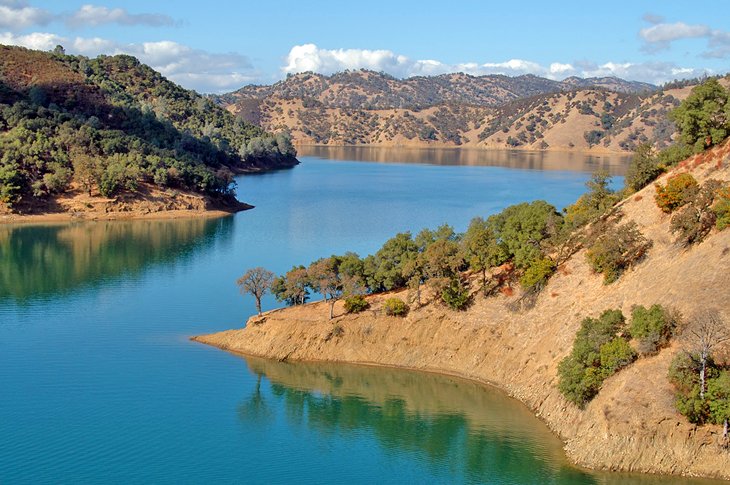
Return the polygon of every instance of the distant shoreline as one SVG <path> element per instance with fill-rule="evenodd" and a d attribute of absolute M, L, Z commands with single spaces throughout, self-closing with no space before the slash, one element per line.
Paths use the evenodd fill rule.
<path fill-rule="evenodd" d="M 232 215 L 240 211 L 206 210 L 168 210 L 162 211 L 145 213 L 127 212 L 70 212 L 27 214 L 17 214 L 13 213 L 0 215 L 0 224 L 35 224 L 58 223 L 89 221 L 141 220 L 168 220 L 192 218 L 218 218 Z M 248 206 L 244 211 L 254 207 Z"/>

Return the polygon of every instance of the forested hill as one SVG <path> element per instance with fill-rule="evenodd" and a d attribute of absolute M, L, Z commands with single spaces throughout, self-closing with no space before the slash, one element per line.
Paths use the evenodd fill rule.
<path fill-rule="evenodd" d="M 0 46 L 0 202 L 16 207 L 41 202 L 72 191 L 110 198 L 123 194 L 139 193 L 145 188 L 164 190 L 173 189 L 197 193 L 213 199 L 232 200 L 233 174 L 247 171 L 289 167 L 297 163 L 295 150 L 286 134 L 274 135 L 241 120 L 197 93 L 182 88 L 131 56 L 100 56 L 94 59 L 65 55 L 60 47 L 53 52 L 35 51 L 17 47 Z"/>

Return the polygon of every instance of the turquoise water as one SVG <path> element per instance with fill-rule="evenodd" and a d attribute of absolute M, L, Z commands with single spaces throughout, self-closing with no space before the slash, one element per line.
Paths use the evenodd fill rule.
<path fill-rule="evenodd" d="M 282 364 L 242 358 L 187 341 L 189 336 L 239 326 L 254 312 L 253 301 L 240 297 L 233 281 L 249 267 L 261 264 L 277 272 L 337 251 L 371 252 L 396 231 L 414 230 L 448 221 L 462 231 L 472 216 L 489 214 L 515 202 L 542 197 L 561 208 L 582 193 L 588 172 L 519 170 L 500 167 L 383 164 L 305 158 L 296 169 L 238 179 L 240 198 L 257 206 L 254 210 L 217 220 L 108 222 L 0 227 L 0 483 L 480 483 L 656 483 L 657 478 L 586 473 L 569 466 L 556 439 L 519 404 L 492 390 L 449 378 L 377 369 Z"/>

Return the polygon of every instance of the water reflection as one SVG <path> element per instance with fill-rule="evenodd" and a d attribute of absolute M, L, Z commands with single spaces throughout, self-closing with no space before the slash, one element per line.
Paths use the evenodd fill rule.
<path fill-rule="evenodd" d="M 50 296 L 65 293 L 77 288 L 113 278 L 138 274 L 151 265 L 169 263 L 186 257 L 218 240 L 231 237 L 233 218 L 203 219 L 117 221 L 86 222 L 52 225 L 0 225 L 0 300 L 7 298 L 22 301 L 32 297 Z"/>
<path fill-rule="evenodd" d="M 291 363 L 245 357 L 248 367 L 258 380 L 253 392 L 239 405 L 239 417 L 245 426 L 258 426 L 272 422 L 277 414 L 283 414 L 289 426 L 305 428 L 325 436 L 359 436 L 365 433 L 374 437 L 376 442 L 389 456 L 406 455 L 424 462 L 437 474 L 448 474 L 448 481 L 473 483 L 650 484 L 667 483 L 667 477 L 583 471 L 568 464 L 559 440 L 521 404 L 500 392 L 469 381 L 431 374 L 394 369 L 323 363 Z M 716 481 L 682 479 L 683 483 L 708 484 Z"/>
<path fill-rule="evenodd" d="M 303 426 L 322 435 L 354 435 L 367 430 L 388 453 L 414 455 L 435 469 L 448 470 L 456 481 L 483 481 L 488 479 L 496 482 L 533 483 L 553 481 L 591 483 L 591 477 L 567 464 L 559 441 L 520 404 L 498 392 L 485 391 L 484 387 L 468 381 L 451 379 L 441 376 L 388 369 L 328 364 L 292 364 L 246 357 L 247 365 L 257 376 L 257 385 L 251 395 L 239 407 L 239 416 L 246 425 L 258 425 L 271 419 L 277 411 L 282 412 L 291 426 Z M 261 389 L 262 376 L 270 383 L 267 389 Z"/>
<path fill-rule="evenodd" d="M 613 175 L 624 175 L 631 156 L 616 154 L 588 154 L 575 152 L 499 150 L 490 150 L 471 148 L 394 148 L 347 146 L 342 147 L 328 146 L 298 146 L 298 152 L 301 157 L 314 157 L 337 160 L 366 161 L 384 163 L 390 162 L 443 165 L 492 166 L 521 169 L 593 172 L 599 169 L 606 170 Z"/>

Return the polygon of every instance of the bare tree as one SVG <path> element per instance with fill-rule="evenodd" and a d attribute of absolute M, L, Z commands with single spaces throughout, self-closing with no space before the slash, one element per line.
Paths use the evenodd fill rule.
<path fill-rule="evenodd" d="M 693 319 L 693 323 L 687 330 L 687 335 L 691 348 L 691 352 L 696 353 L 699 360 L 700 372 L 700 398 L 703 400 L 706 388 L 706 375 L 708 360 L 711 358 L 713 350 L 719 345 L 726 341 L 730 340 L 730 332 L 727 325 L 719 311 L 712 309 L 708 309 L 697 313 Z"/>
<path fill-rule="evenodd" d="M 247 293 L 255 297 L 257 310 L 259 317 L 261 314 L 261 299 L 266 292 L 270 290 L 275 277 L 274 273 L 271 272 L 262 267 L 256 267 L 246 271 L 246 273 L 236 281 L 240 289 L 241 294 L 245 295 Z"/>

